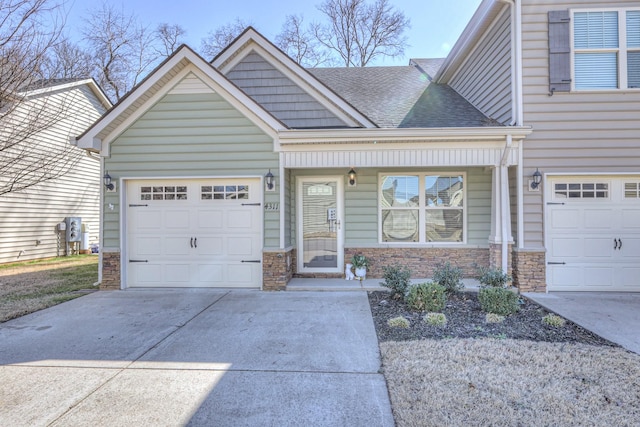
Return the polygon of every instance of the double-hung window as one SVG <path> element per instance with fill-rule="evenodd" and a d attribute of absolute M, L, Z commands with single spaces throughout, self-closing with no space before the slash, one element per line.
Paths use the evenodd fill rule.
<path fill-rule="evenodd" d="M 424 243 L 461 243 L 465 241 L 465 184 L 465 178 L 463 174 L 410 173 L 406 174 L 381 175 L 379 191 L 380 234 L 382 243 L 401 243 L 405 242 Z"/>
<path fill-rule="evenodd" d="M 573 11 L 573 46 L 574 84 L 576 90 L 594 90 L 640 88 L 640 9 L 617 9 L 619 10 Z"/>

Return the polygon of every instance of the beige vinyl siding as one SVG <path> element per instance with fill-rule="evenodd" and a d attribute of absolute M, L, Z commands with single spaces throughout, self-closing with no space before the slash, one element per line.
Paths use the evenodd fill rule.
<path fill-rule="evenodd" d="M 548 45 L 547 12 L 553 10 L 564 10 L 576 8 L 597 8 L 640 7 L 639 1 L 603 1 L 587 0 L 562 2 L 547 0 L 540 1 L 524 0 L 523 5 L 523 58 L 524 124 L 533 127 L 534 131 L 527 139 L 524 145 L 524 196 L 525 246 L 531 248 L 543 247 L 543 192 L 529 192 L 526 187 L 528 179 L 537 167 L 543 174 L 562 173 L 640 173 L 640 90 L 587 91 L 549 94 Z"/>
<path fill-rule="evenodd" d="M 99 239 L 99 199 L 101 181 L 99 156 L 89 157 L 83 149 L 68 147 L 79 160 L 68 173 L 58 179 L 42 183 L 18 193 L 10 193 L 0 196 L 0 263 L 46 258 L 65 254 L 65 233 L 56 231 L 56 225 L 68 216 L 81 217 L 83 224 L 87 224 L 90 230 L 89 243 L 97 243 Z M 82 85 L 40 96 L 47 97 L 47 104 L 55 110 L 64 104 L 63 116 L 54 126 L 40 133 L 37 137 L 41 144 L 53 144 L 61 147 L 69 145 L 69 137 L 78 135 L 91 125 L 106 110 L 87 85 Z"/>
<path fill-rule="evenodd" d="M 413 171 L 429 171 L 429 168 L 419 169 L 406 169 L 396 168 L 388 170 L 377 169 L 357 169 L 357 184 L 355 188 L 346 186 L 346 170 L 338 169 L 292 170 L 292 176 L 304 176 L 341 175 L 345 176 L 344 199 L 344 205 L 345 213 L 344 217 L 345 247 L 373 247 L 382 246 L 379 242 L 378 217 L 379 213 L 378 206 L 378 174 L 387 172 L 392 173 L 409 173 Z M 433 173 L 460 172 L 467 172 L 467 199 L 465 203 L 467 211 L 468 233 L 467 245 L 487 247 L 490 231 L 491 203 L 491 188 L 492 174 L 490 170 L 483 168 L 453 169 L 443 169 L 439 168 Z M 295 213 L 291 213 L 291 220 L 295 229 Z M 292 204 L 296 203 L 296 198 L 292 197 Z"/>
<path fill-rule="evenodd" d="M 227 73 L 226 77 L 238 86 L 264 108 L 289 127 L 294 128 L 343 127 L 347 125 L 320 104 L 320 103 L 299 87 L 290 79 L 259 55 L 252 52 Z"/>
<path fill-rule="evenodd" d="M 499 16 L 481 44 L 476 47 L 459 71 L 455 75 L 449 83 L 451 87 L 488 117 L 494 119 L 503 124 L 508 124 L 512 121 L 511 102 L 511 46 L 510 15 L 509 8 L 505 7 L 504 11 Z"/>
<path fill-rule="evenodd" d="M 210 92 L 193 94 L 167 94 L 111 144 L 111 157 L 105 160 L 105 167 L 114 178 L 217 177 L 251 176 L 262 177 L 271 169 L 278 183 L 278 156 L 273 151 L 273 140 L 234 108 L 218 94 Z M 114 210 L 105 209 L 104 223 L 105 247 L 116 248 L 120 245 L 119 214 L 119 189 L 117 194 L 107 192 L 105 202 L 114 204 Z M 264 246 L 274 248 L 279 247 L 279 211 L 266 211 L 264 217 Z M 264 203 L 279 203 L 278 185 L 275 192 L 265 192 Z"/>

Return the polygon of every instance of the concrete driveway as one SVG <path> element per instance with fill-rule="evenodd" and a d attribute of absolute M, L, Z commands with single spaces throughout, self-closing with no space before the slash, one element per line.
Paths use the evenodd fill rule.
<path fill-rule="evenodd" d="M 137 290 L 95 293 L 0 325 L 0 425 L 25 426 L 131 425 L 284 426 L 343 426 L 347 425 L 394 426 L 385 380 L 379 372 L 380 363 L 377 341 L 366 294 L 333 292 L 273 293 L 253 291 L 197 290 Z"/>
<path fill-rule="evenodd" d="M 525 293 L 524 295 L 542 306 L 591 331 L 635 353 L 640 354 L 640 293 L 598 292 L 552 292 L 550 293 Z"/>

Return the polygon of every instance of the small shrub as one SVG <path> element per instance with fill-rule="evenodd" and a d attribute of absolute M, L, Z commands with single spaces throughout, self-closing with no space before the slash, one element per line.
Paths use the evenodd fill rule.
<path fill-rule="evenodd" d="M 389 327 L 402 328 L 409 328 L 410 324 L 409 320 L 408 320 L 402 316 L 392 318 L 387 321 L 387 323 Z"/>
<path fill-rule="evenodd" d="M 505 317 L 501 315 L 493 313 L 487 313 L 485 317 L 485 318 L 486 323 L 502 323 L 505 319 Z"/>
<path fill-rule="evenodd" d="M 478 297 L 481 307 L 484 312 L 507 316 L 516 312 L 519 310 L 518 296 L 509 289 L 498 287 L 484 287 L 479 290 Z"/>
<path fill-rule="evenodd" d="M 446 295 L 444 287 L 434 282 L 427 282 L 411 286 L 405 300 L 408 306 L 412 309 L 418 311 L 440 312 L 445 308 L 446 302 Z"/>
<path fill-rule="evenodd" d="M 464 289 L 464 285 L 462 281 L 463 275 L 462 269 L 451 265 L 448 261 L 445 264 L 437 266 L 433 274 L 433 280 L 445 288 L 446 292 L 449 294 L 460 292 Z"/>
<path fill-rule="evenodd" d="M 395 265 L 397 266 L 383 266 L 383 274 L 384 282 L 381 282 L 381 285 L 387 287 L 391 290 L 391 296 L 395 298 L 404 298 L 405 295 L 410 285 L 411 270 L 406 267 L 402 267 Z"/>
<path fill-rule="evenodd" d="M 434 326 L 445 327 L 447 323 L 447 319 L 445 314 L 443 313 L 429 312 L 424 316 L 423 321 L 428 324 Z"/>
<path fill-rule="evenodd" d="M 566 320 L 560 316 L 553 314 L 546 314 L 548 315 L 544 316 L 542 320 L 544 324 L 554 327 L 558 327 L 556 328 L 562 327 L 566 324 Z"/>
<path fill-rule="evenodd" d="M 478 279 L 482 286 L 496 287 L 500 287 L 504 288 L 508 282 L 511 282 L 512 278 L 505 273 L 503 271 L 501 268 L 488 268 L 481 267 L 479 270 L 479 275 Z"/>

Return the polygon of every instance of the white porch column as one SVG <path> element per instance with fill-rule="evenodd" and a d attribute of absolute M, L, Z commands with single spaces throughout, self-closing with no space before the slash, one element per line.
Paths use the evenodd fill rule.
<path fill-rule="evenodd" d="M 508 258 L 508 248 L 509 244 L 513 243 L 511 222 L 509 192 L 508 166 L 504 165 L 492 167 L 492 192 L 491 215 L 491 232 L 489 238 L 489 242 L 492 249 L 499 246 L 501 248 L 499 264 L 504 272 L 509 271 Z M 491 257 L 496 256 L 492 251 Z M 493 261 L 498 264 L 497 260 Z"/>

